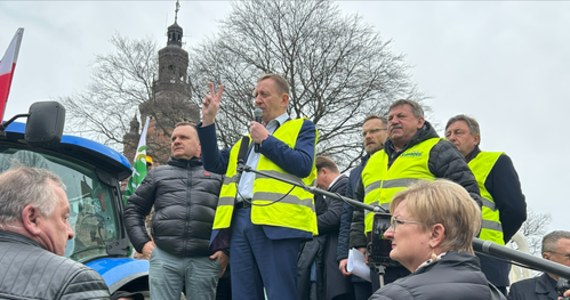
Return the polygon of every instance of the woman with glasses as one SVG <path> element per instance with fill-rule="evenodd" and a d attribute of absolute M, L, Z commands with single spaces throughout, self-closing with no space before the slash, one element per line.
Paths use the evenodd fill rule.
<path fill-rule="evenodd" d="M 472 246 L 472 239 L 479 232 L 481 223 L 481 213 L 479 208 L 462 186 L 444 179 L 431 182 L 422 182 L 415 184 L 395 196 L 390 205 L 392 214 L 391 225 L 384 234 L 385 238 L 390 239 L 392 246 L 390 258 L 399 262 L 412 273 L 405 277 L 385 286 L 374 293 L 370 299 L 378 300 L 391 299 L 458 300 L 505 299 L 497 290 L 490 286 L 479 266 L 479 261 L 474 254 Z"/>

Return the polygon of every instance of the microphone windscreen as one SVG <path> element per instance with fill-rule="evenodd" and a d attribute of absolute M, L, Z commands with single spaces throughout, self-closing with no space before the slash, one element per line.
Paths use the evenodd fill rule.
<path fill-rule="evenodd" d="M 255 107 L 254 113 L 255 121 L 259 123 L 261 122 L 262 114 L 263 116 L 263 112 L 258 106 L 256 109 Z"/>

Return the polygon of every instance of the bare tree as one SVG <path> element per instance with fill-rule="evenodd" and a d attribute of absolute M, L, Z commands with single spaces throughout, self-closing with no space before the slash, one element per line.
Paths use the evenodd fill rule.
<path fill-rule="evenodd" d="M 550 213 L 542 213 L 529 210 L 527 215 L 527 219 L 522 225 L 520 231 L 525 237 L 527 240 L 529 245 L 529 249 L 531 254 L 540 256 L 541 252 L 541 244 L 543 236 L 547 233 L 546 230 L 552 219 Z"/>
<path fill-rule="evenodd" d="M 157 72 L 157 44 L 149 39 L 133 40 L 116 35 L 110 41 L 115 48 L 116 52 L 96 57 L 93 74 L 87 90 L 80 94 L 63 98 L 62 101 L 68 111 L 70 124 L 67 128 L 73 128 L 71 132 L 94 139 L 118 149 L 122 149 L 124 133 L 128 132 L 131 120 L 137 116 L 138 106 L 153 96 L 152 87 L 153 77 Z"/>
<path fill-rule="evenodd" d="M 360 123 L 368 114 L 384 114 L 391 102 L 399 98 L 419 97 L 408 75 L 408 68 L 402 56 L 392 54 L 389 41 L 383 41 L 375 30 L 362 22 L 357 15 L 344 16 L 332 2 L 327 0 L 303 1 L 269 0 L 234 1 L 232 13 L 221 24 L 220 34 L 214 39 L 207 41 L 193 49 L 190 54 L 189 78 L 192 84 L 192 101 L 199 105 L 206 91 L 208 81 L 222 82 L 226 87 L 222 108 L 217 120 L 219 136 L 224 147 L 233 144 L 247 129 L 247 122 L 253 118 L 252 92 L 257 78 L 264 73 L 278 73 L 283 75 L 291 85 L 289 109 L 292 117 L 305 117 L 311 119 L 320 131 L 318 153 L 333 156 L 343 169 L 350 168 L 362 155 Z M 131 40 L 116 35 L 111 41 L 117 52 L 97 57 L 92 78 L 93 82 L 84 93 L 63 99 L 69 112 L 72 128 L 79 128 L 75 132 L 120 149 L 132 119 L 137 115 L 138 106 L 152 97 L 153 76 L 157 73 L 157 44 L 149 40 Z"/>
<path fill-rule="evenodd" d="M 417 95 L 407 73 L 408 69 L 401 55 L 391 54 L 390 41 L 383 41 L 374 29 L 362 23 L 357 16 L 343 16 L 331 1 L 252 0 L 233 2 L 233 12 L 222 22 L 220 34 L 215 38 L 194 49 L 189 73 L 193 83 L 194 101 L 198 102 L 205 93 L 208 80 L 225 84 L 225 92 L 220 114 L 217 120 L 219 137 L 225 146 L 231 145 L 246 131 L 248 121 L 252 119 L 253 100 L 252 93 L 257 78 L 264 73 L 280 73 L 289 81 L 291 87 L 289 112 L 294 117 L 307 117 L 315 123 L 320 131 L 318 153 L 333 156 L 341 167 L 348 168 L 357 160 L 361 153 L 360 123 L 368 114 L 385 114 L 390 103 L 398 98 Z"/>

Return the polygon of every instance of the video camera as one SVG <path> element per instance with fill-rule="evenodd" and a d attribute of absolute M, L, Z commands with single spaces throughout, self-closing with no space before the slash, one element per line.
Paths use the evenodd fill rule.
<path fill-rule="evenodd" d="M 389 254 L 392 249 L 391 245 L 391 241 L 385 238 L 384 235 L 385 231 L 390 227 L 390 223 L 391 215 L 387 213 L 374 213 L 373 225 L 370 242 L 368 246 L 369 257 L 369 261 L 375 265 L 378 265 L 386 267 L 393 267 L 400 266 L 400 264 L 390 258 Z"/>
<path fill-rule="evenodd" d="M 564 297 L 563 296 L 564 292 L 565 292 L 570 289 L 570 283 L 567 279 L 563 278 L 560 278 L 557 283 L 556 288 L 557 291 L 560 297 L 563 297 L 564 300 L 570 300 L 570 298 L 566 297 Z"/>
<path fill-rule="evenodd" d="M 245 164 L 241 171 L 250 172 L 281 181 L 296 187 L 300 187 L 314 194 L 318 194 L 340 200 L 350 204 L 375 213 L 373 228 L 371 235 L 371 240 L 373 243 L 369 245 L 370 261 L 374 263 L 379 270 L 386 266 L 399 265 L 388 257 L 391 250 L 391 242 L 384 238 L 384 233 L 390 226 L 390 215 L 380 206 L 371 206 L 335 193 L 333 193 L 300 183 L 291 179 L 279 177 L 267 172 L 259 171 L 255 170 Z M 473 240 L 473 247 L 476 252 L 485 253 L 497 258 L 511 260 L 530 268 L 535 268 L 558 275 L 564 278 L 570 278 L 570 268 L 551 261 L 514 250 L 504 246 L 501 246 L 490 241 L 486 241 L 475 238 Z M 568 290 L 568 283 L 562 285 L 561 290 Z"/>

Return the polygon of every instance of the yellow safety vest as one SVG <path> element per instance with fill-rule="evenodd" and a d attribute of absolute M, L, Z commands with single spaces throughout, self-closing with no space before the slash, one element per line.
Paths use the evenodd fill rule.
<path fill-rule="evenodd" d="M 499 210 L 496 207 L 493 197 L 487 189 L 486 190 L 485 183 L 489 174 L 499 158 L 504 153 L 500 152 L 479 152 L 468 164 L 476 179 L 479 187 L 483 203 L 482 208 L 482 229 L 479 237 L 483 240 L 491 241 L 500 245 L 504 245 L 503 233 Z"/>
<path fill-rule="evenodd" d="M 309 232 L 314 235 L 318 234 L 317 220 L 314 203 L 313 194 L 299 187 L 294 187 L 287 183 L 256 174 L 253 186 L 253 193 L 251 217 L 252 223 L 258 225 L 268 225 L 289 228 Z M 232 148 L 230 152 L 228 166 L 222 187 L 212 229 L 217 230 L 230 227 L 239 180 L 239 175 L 237 171 L 237 159 L 242 140 L 240 139 Z M 317 173 L 314 159 L 310 175 L 301 179 L 283 170 L 264 155 L 261 155 L 256 170 L 282 177 L 310 186 L 314 184 Z M 271 135 L 286 144 L 294 149 L 298 136 L 305 119 L 297 119 L 285 122 Z"/>
<path fill-rule="evenodd" d="M 438 138 L 431 138 L 413 146 L 401 153 L 388 169 L 388 165 L 389 157 L 385 151 L 381 150 L 372 155 L 364 168 L 361 176 L 363 185 L 365 189 L 364 203 L 375 206 L 379 205 L 388 210 L 391 201 L 395 194 L 401 191 L 413 183 L 419 180 L 435 180 L 435 175 L 431 173 L 428 166 L 429 156 L 431 149 L 442 139 Z M 366 211 L 365 218 L 365 226 L 364 230 L 367 235 L 372 229 L 374 212 Z"/>

